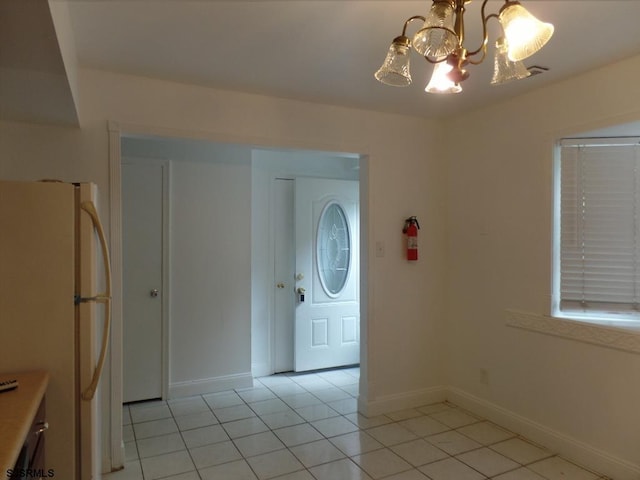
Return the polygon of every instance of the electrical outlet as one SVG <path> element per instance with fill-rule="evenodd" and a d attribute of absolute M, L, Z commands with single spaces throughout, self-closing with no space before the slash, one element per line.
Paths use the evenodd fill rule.
<path fill-rule="evenodd" d="M 480 371 L 480 383 L 484 385 L 489 385 L 489 373 L 487 369 L 481 368 Z"/>

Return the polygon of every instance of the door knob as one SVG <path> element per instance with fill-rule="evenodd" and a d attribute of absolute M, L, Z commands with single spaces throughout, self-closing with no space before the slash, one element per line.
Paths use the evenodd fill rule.
<path fill-rule="evenodd" d="M 154 298 L 159 296 L 159 290 L 157 289 L 152 289 L 150 292 L 150 296 Z"/>

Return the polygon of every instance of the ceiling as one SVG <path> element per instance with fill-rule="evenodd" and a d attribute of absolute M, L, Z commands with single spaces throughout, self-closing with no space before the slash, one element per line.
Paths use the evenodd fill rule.
<path fill-rule="evenodd" d="M 41 123 L 77 125 L 78 121 L 76 106 L 52 17 L 53 13 L 46 1 L 0 0 L 0 119 Z"/>
<path fill-rule="evenodd" d="M 50 0 L 67 3 L 79 66 L 280 97 L 432 118 L 442 118 L 515 96 L 640 53 L 640 30 L 636 24 L 640 14 L 640 1 L 521 0 L 523 5 L 540 19 L 555 24 L 556 31 L 549 44 L 524 64 L 550 68 L 548 72 L 501 86 L 489 86 L 493 65 L 492 47 L 484 64 L 468 67 L 471 77 L 463 83 L 463 94 L 442 96 L 425 94 L 423 90 L 432 69 L 417 53 L 412 56 L 413 85 L 405 88 L 389 87 L 375 81 L 373 74 L 381 64 L 392 39 L 401 33 L 404 21 L 412 15 L 426 15 L 430 4 L 428 0 L 263 0 L 201 1 L 179 0 Z M 480 46 L 480 0 L 475 0 L 467 6 L 466 31 L 469 50 Z M 503 2 L 492 0 L 487 3 L 487 12 L 496 13 Z M 490 45 L 496 40 L 496 21 L 489 24 Z M 410 37 L 419 26 L 411 24 L 408 31 Z"/>

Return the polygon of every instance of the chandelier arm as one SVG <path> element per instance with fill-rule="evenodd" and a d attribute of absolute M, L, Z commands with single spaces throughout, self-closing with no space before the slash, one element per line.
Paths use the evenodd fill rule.
<path fill-rule="evenodd" d="M 422 22 L 427 21 L 425 17 L 420 15 L 416 15 L 409 18 L 405 21 L 404 26 L 402 32 L 402 36 L 406 36 L 406 31 L 409 24 L 410 23 L 415 20 L 421 20 Z"/>
<path fill-rule="evenodd" d="M 469 63 L 476 65 L 482 63 L 486 56 L 487 52 L 488 36 L 485 31 L 483 42 L 480 48 L 474 51 L 468 53 L 468 58 L 481 52 L 482 52 L 482 57 L 478 60 L 470 60 L 469 58 Z M 486 21 L 491 18 L 499 19 L 499 16 L 496 14 L 492 14 L 488 16 L 483 22 L 483 26 L 486 31 Z"/>
<path fill-rule="evenodd" d="M 472 60 L 471 58 L 467 57 L 468 64 L 477 65 L 482 63 L 486 57 L 487 52 L 486 45 L 486 43 L 481 49 L 476 51 L 471 54 L 467 54 L 470 56 L 470 55 L 479 53 L 480 51 L 482 52 L 482 56 L 477 60 Z"/>
<path fill-rule="evenodd" d="M 463 44 L 465 37 L 465 33 L 464 14 L 466 10 L 464 6 L 472 0 L 455 0 L 455 16 L 454 33 L 458 39 L 458 43 L 461 48 Z M 485 2 L 488 0 L 484 0 Z"/>
<path fill-rule="evenodd" d="M 488 37 L 487 24 L 490 18 L 495 18 L 499 20 L 499 16 L 496 14 L 485 15 L 485 11 L 488 0 L 483 0 L 481 8 L 481 15 L 483 30 L 483 41 L 481 45 L 478 49 L 468 52 L 468 57 L 474 56 L 481 52 L 482 52 L 482 58 L 478 61 L 469 61 L 473 64 L 478 64 L 482 62 L 486 55 L 487 46 L 488 42 Z"/>
<path fill-rule="evenodd" d="M 429 62 L 429 63 L 434 64 L 442 63 L 448 59 L 448 56 L 437 59 L 434 60 L 427 56 L 422 57 Z"/>

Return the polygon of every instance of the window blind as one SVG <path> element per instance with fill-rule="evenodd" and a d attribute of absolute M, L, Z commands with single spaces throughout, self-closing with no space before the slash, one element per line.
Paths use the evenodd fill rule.
<path fill-rule="evenodd" d="M 640 164 L 639 138 L 626 138 L 602 139 L 565 139 L 561 144 L 560 177 L 560 311 L 634 312 L 640 307 Z"/>

